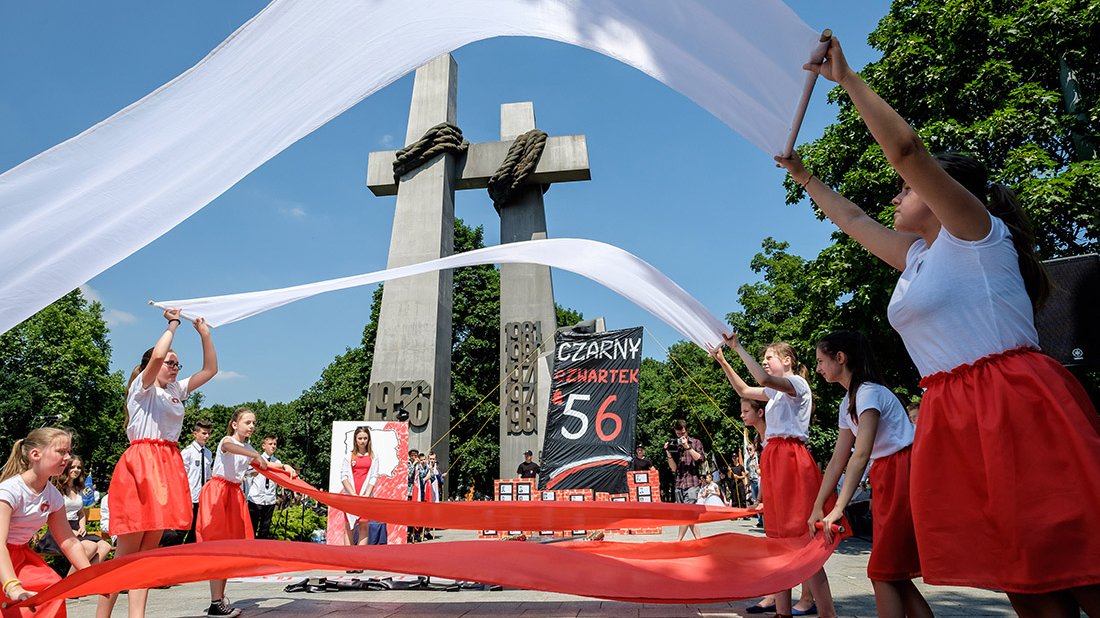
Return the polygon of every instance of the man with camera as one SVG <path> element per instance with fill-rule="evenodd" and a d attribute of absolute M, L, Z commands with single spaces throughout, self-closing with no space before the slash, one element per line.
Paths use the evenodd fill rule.
<path fill-rule="evenodd" d="M 701 472 L 705 456 L 702 444 L 699 440 L 688 435 L 686 420 L 678 419 L 673 422 L 674 439 L 665 443 L 664 448 L 669 465 L 675 476 L 675 490 L 676 502 L 692 504 L 696 503 L 702 485 Z M 683 539 L 689 527 L 681 525 L 679 539 Z M 690 527 L 694 536 L 699 538 L 694 525 Z"/>

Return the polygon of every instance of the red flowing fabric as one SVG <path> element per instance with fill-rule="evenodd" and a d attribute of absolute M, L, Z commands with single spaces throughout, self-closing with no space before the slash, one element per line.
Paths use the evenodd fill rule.
<path fill-rule="evenodd" d="M 129 555 L 79 571 L 21 604 L 39 605 L 60 599 L 199 581 L 320 569 L 333 570 L 364 569 L 405 573 L 414 564 L 417 574 L 630 602 L 673 603 L 708 603 L 755 597 L 795 586 L 820 569 L 836 547 L 837 536 L 830 545 L 820 533 L 803 542 L 726 533 L 697 540 L 672 543 L 575 542 L 551 544 L 514 541 L 465 541 L 405 545 L 337 546 L 269 540 L 228 540 L 162 548 Z"/>
<path fill-rule="evenodd" d="M 289 490 L 309 496 L 326 505 L 369 520 L 420 527 L 473 530 L 492 529 L 505 530 L 583 530 L 619 528 L 638 528 L 705 523 L 757 516 L 757 512 L 746 509 L 685 504 L 613 502 L 517 502 L 478 501 L 474 502 L 430 502 L 378 499 L 321 491 L 298 478 L 292 479 L 283 471 L 268 468 L 257 472 Z"/>

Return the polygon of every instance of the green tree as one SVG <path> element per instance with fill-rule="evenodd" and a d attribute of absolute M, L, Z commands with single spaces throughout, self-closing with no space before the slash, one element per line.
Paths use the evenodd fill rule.
<path fill-rule="evenodd" d="M 126 446 L 122 409 L 123 395 L 123 375 L 109 370 L 111 348 L 107 339 L 108 329 L 102 318 L 103 307 L 97 302 L 88 303 L 79 290 L 74 290 L 0 336 L 0 422 L 4 428 L 0 441 L 0 449 L 6 454 L 15 440 L 26 435 L 30 430 L 44 425 L 69 426 L 75 429 L 75 452 L 83 456 L 88 466 L 100 475 L 112 469 Z"/>

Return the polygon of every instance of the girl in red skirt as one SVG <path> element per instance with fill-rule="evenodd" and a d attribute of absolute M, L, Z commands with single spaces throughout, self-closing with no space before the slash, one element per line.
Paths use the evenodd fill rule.
<path fill-rule="evenodd" d="M 809 537 L 805 523 L 810 514 L 821 480 L 821 472 L 805 445 L 808 436 L 812 404 L 812 398 L 807 379 L 808 371 L 799 363 L 792 347 L 785 343 L 772 343 L 765 350 L 763 367 L 742 347 L 735 332 L 725 337 L 725 343 L 735 350 L 761 387 L 751 387 L 733 370 L 718 347 L 712 353 L 740 397 L 766 402 L 766 418 L 765 449 L 761 459 L 761 477 L 767 485 L 767 494 L 764 501 L 764 525 L 767 536 L 781 538 Z M 836 616 L 828 580 L 823 567 L 802 585 L 812 592 L 816 610 L 823 617 Z M 776 616 L 792 616 L 791 590 L 776 593 Z M 798 609 L 800 615 L 812 612 L 810 607 Z"/>
<path fill-rule="evenodd" d="M 887 311 L 922 376 L 925 389 L 912 455 L 911 502 L 923 576 L 927 583 L 995 588 L 1006 591 L 1020 615 L 1077 616 L 1079 609 L 1100 616 L 1100 421 L 1082 386 L 1062 366 L 1039 351 L 1033 310 L 1043 302 L 1050 285 L 1035 254 L 1030 224 L 1009 188 L 989 181 L 984 165 L 962 155 L 930 155 L 915 131 L 848 66 L 837 38 L 831 39 L 824 64 L 805 66 L 842 86 L 904 184 L 895 199 L 894 229 L 887 229 L 808 172 L 796 156 L 777 160 L 841 229 L 883 261 L 902 272 Z M 1056 437 L 1056 448 L 1034 448 L 1035 418 L 1041 418 L 1044 434 Z M 942 470 L 960 471 L 944 477 Z"/>
<path fill-rule="evenodd" d="M 838 438 L 808 523 L 812 535 L 817 522 L 823 522 L 825 537 L 831 541 L 831 526 L 841 520 L 869 464 L 873 504 L 873 547 L 867 570 L 874 588 L 878 616 L 890 617 L 911 616 L 932 617 L 931 609 L 911 580 L 921 574 L 909 498 L 911 445 L 914 437 L 914 428 L 898 398 L 884 386 L 866 338 L 859 332 L 834 332 L 821 339 L 816 346 L 817 370 L 828 382 L 840 384 L 847 391 L 840 404 Z M 825 514 L 825 502 L 833 496 L 843 471 L 844 482 L 834 507 Z"/>
<path fill-rule="evenodd" d="M 42 525 L 48 522 L 50 532 L 57 540 L 61 550 L 76 569 L 90 567 L 88 559 L 67 520 L 64 499 L 56 487 L 49 482 L 50 477 L 62 474 L 70 459 L 71 436 L 67 431 L 47 427 L 34 430 L 25 439 L 17 440 L 0 475 L 0 529 L 6 533 L 0 553 L 0 578 L 3 588 L 4 604 L 0 614 L 5 618 L 26 617 L 47 618 L 67 615 L 64 599 L 37 608 L 36 614 L 26 607 L 16 610 L 7 607 L 8 602 L 18 602 L 31 597 L 61 579 L 29 546 L 29 542 Z"/>
<path fill-rule="evenodd" d="M 171 347 L 175 332 L 181 322 L 179 308 L 164 311 L 167 327 L 154 346 L 143 355 L 141 362 L 133 371 L 128 384 L 126 406 L 126 429 L 130 444 L 115 467 L 109 489 L 113 514 L 111 529 L 117 536 L 116 557 L 157 548 L 164 530 L 186 530 L 190 528 L 192 513 L 189 485 L 177 441 L 182 427 L 185 400 L 189 395 L 217 374 L 218 363 L 209 327 L 202 318 L 195 319 L 194 326 L 202 341 L 203 367 L 188 379 L 176 380 L 183 367 Z M 147 597 L 147 590 L 129 590 L 128 609 L 131 617 L 144 615 Z M 109 615 L 117 598 L 117 594 L 100 600 L 99 615 Z"/>
<path fill-rule="evenodd" d="M 227 424 L 227 434 L 218 444 L 212 469 L 210 482 L 201 490 L 195 530 L 198 542 L 254 538 L 253 529 L 241 483 L 250 471 L 252 462 L 262 469 L 270 467 L 286 470 L 293 479 L 296 475 L 295 470 L 287 464 L 266 461 L 248 442 L 256 427 L 256 416 L 249 408 L 238 408 Z M 229 605 L 224 595 L 227 580 L 210 580 L 211 600 L 206 616 L 236 616 L 240 614 L 240 610 Z"/>

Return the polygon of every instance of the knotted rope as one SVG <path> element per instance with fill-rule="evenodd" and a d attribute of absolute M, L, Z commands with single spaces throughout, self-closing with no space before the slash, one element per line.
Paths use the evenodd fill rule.
<path fill-rule="evenodd" d="M 547 134 L 537 129 L 533 129 L 516 137 L 501 165 L 488 181 L 488 192 L 495 206 L 498 210 L 508 202 L 515 190 L 523 184 L 531 173 L 536 169 L 547 140 Z"/>
<path fill-rule="evenodd" d="M 461 129 L 451 123 L 440 123 L 427 130 L 419 140 L 398 151 L 393 165 L 393 169 L 395 181 L 399 182 L 401 177 L 420 167 L 438 155 L 446 153 L 458 154 L 465 153 L 470 144 L 463 137 Z"/>

